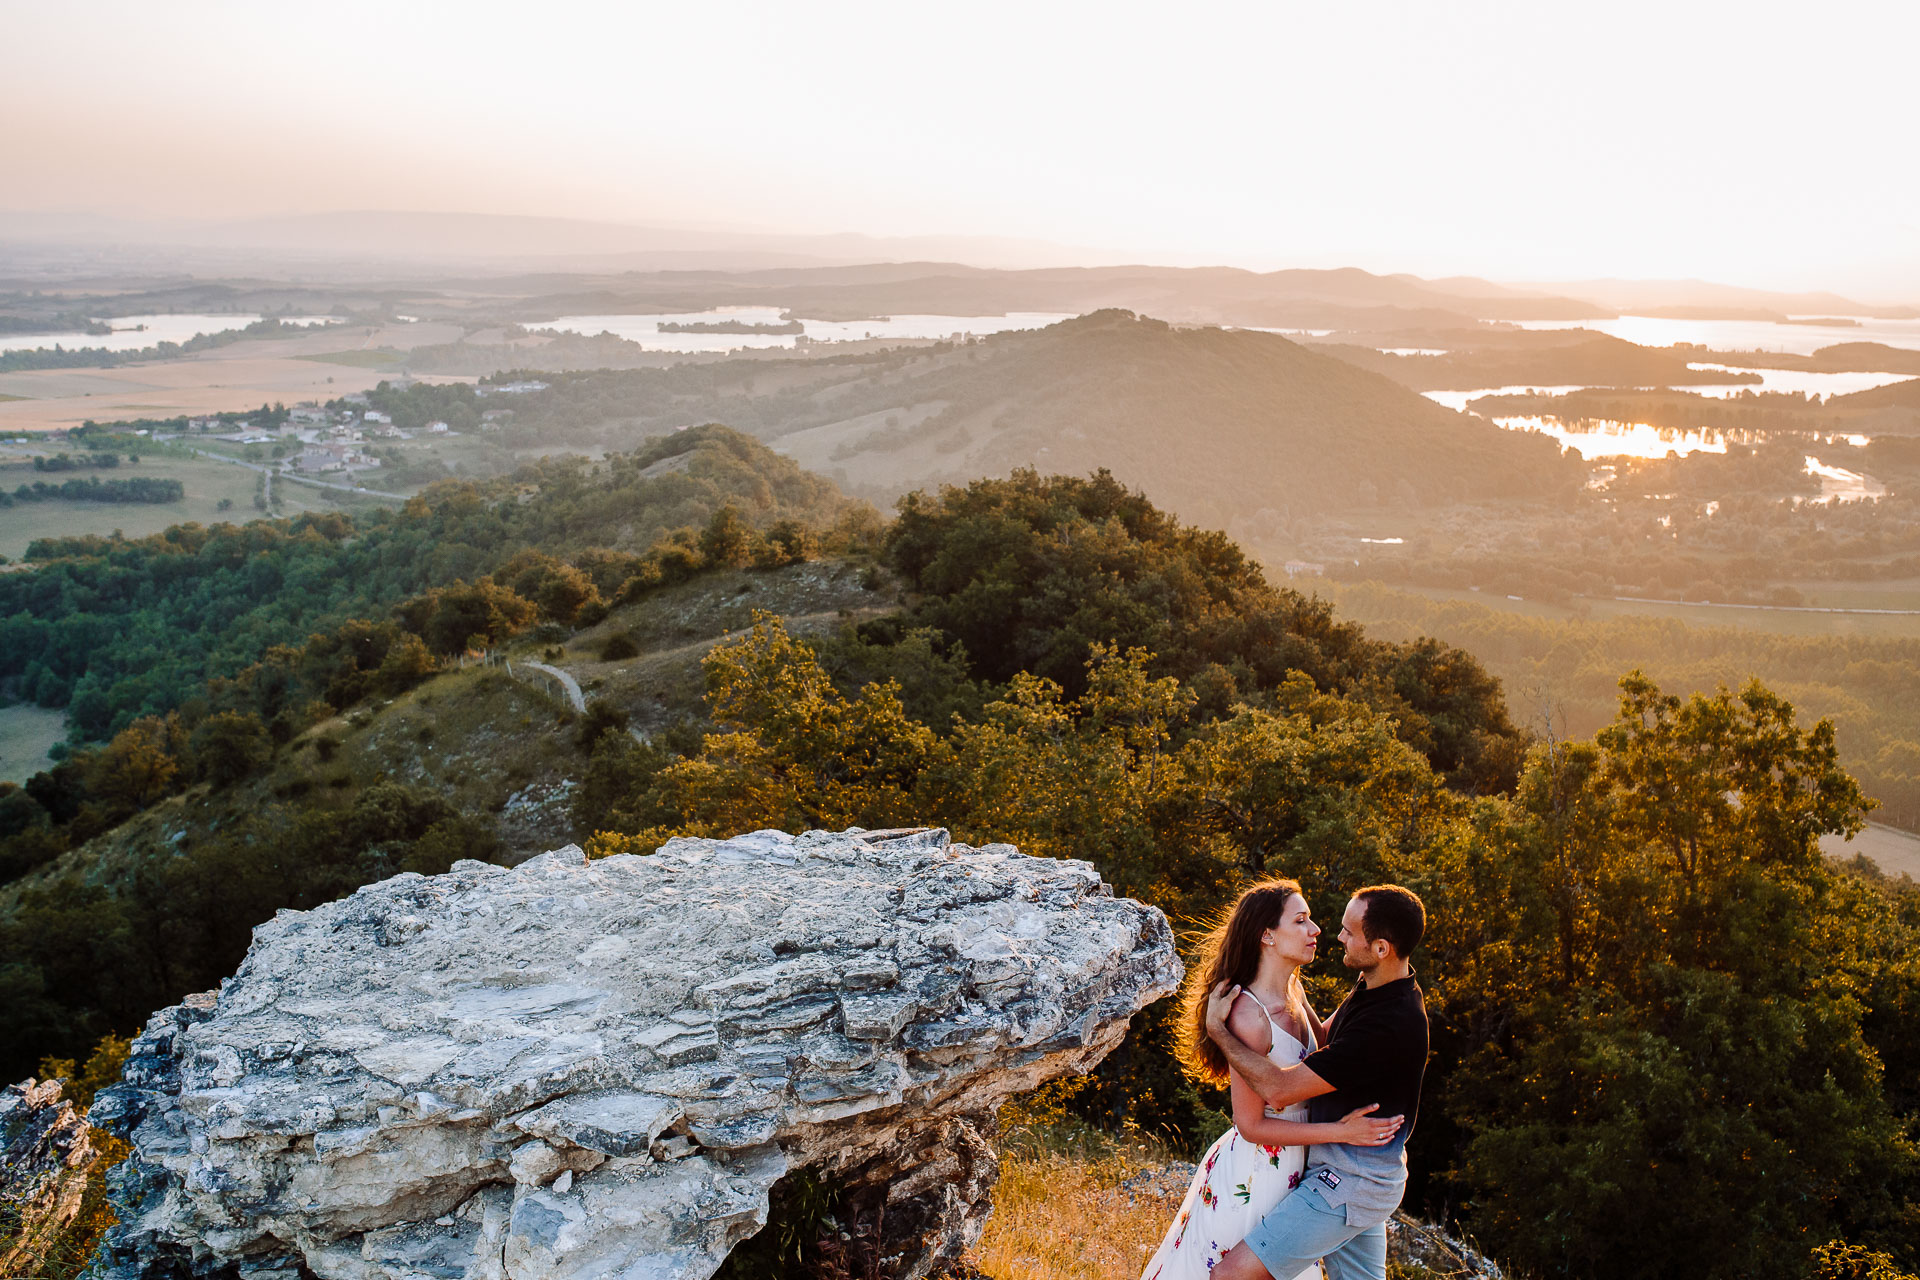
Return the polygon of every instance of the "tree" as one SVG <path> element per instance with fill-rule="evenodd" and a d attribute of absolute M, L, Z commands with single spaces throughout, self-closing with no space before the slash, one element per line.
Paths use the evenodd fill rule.
<path fill-rule="evenodd" d="M 380 690 L 390 696 L 395 696 L 416 686 L 433 675 L 438 668 L 438 663 L 420 638 L 410 634 L 403 634 L 392 641 L 381 659 L 375 679 Z"/>
<path fill-rule="evenodd" d="M 1882 1239 L 1903 1216 L 1902 1190 L 1920 1171 L 1920 1158 L 1883 1090 L 1884 1069 L 1865 1031 L 1861 996 L 1867 972 L 1837 955 L 1830 938 L 1857 925 L 1817 847 L 1819 835 L 1858 829 L 1866 802 L 1837 763 L 1831 723 L 1800 728 L 1789 705 L 1759 685 L 1681 701 L 1635 673 L 1622 680 L 1621 714 L 1593 743 L 1537 749 L 1510 812 L 1487 811 L 1481 828 L 1489 849 L 1452 848 L 1453 872 L 1435 877 L 1438 946 L 1428 968 L 1448 1022 L 1469 1046 L 1449 1076 L 1472 1226 L 1500 1255 L 1521 1266 L 1578 1276 L 1800 1276 L 1811 1238 Z M 1623 1234 L 1618 1224 L 1658 1217 L 1669 1229 Z"/>
<path fill-rule="evenodd" d="M 662 769 L 656 781 L 669 810 L 682 815 L 687 830 L 705 833 L 772 827 L 797 831 L 809 828 L 884 827 L 913 822 L 913 788 L 936 741 L 930 730 L 906 716 L 895 685 L 869 684 L 851 699 L 840 695 L 810 649 L 792 637 L 778 617 L 756 611 L 752 631 L 735 643 L 716 646 L 705 661 L 708 706 L 720 732 L 707 736 L 701 755 Z"/>
<path fill-rule="evenodd" d="M 398 612 L 405 627 L 421 636 L 435 653 L 456 654 L 468 648 L 475 639 L 489 646 L 529 626 L 539 613 L 536 605 L 486 577 L 471 584 L 460 581 L 407 602 Z"/>
<path fill-rule="evenodd" d="M 196 776 L 218 788 L 228 787 L 250 776 L 266 765 L 272 755 L 272 741 L 259 717 L 251 712 L 224 711 L 211 715 L 194 730 L 188 741 Z"/>
<path fill-rule="evenodd" d="M 699 537 L 699 549 L 707 564 L 725 567 L 743 567 L 754 558 L 756 535 L 733 507 L 725 506 L 714 512 Z"/>
<path fill-rule="evenodd" d="M 179 771 L 184 736 L 177 717 L 144 717 L 120 732 L 92 758 L 86 770 L 86 785 L 88 792 L 115 812 L 130 812 L 143 808 L 168 794 Z"/>

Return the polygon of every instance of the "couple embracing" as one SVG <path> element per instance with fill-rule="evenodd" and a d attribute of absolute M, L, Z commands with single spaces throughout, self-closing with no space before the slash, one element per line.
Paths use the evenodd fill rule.
<path fill-rule="evenodd" d="M 1190 1072 L 1230 1087 L 1234 1125 L 1207 1151 L 1181 1209 L 1141 1280 L 1294 1280 L 1317 1275 L 1323 1259 L 1329 1280 L 1385 1280 L 1386 1222 L 1402 1199 L 1407 1175 L 1405 1144 L 1414 1126 L 1429 1043 L 1423 998 L 1408 961 L 1425 931 L 1425 907 L 1411 891 L 1391 884 L 1362 888 L 1347 905 L 1338 934 L 1347 968 L 1357 971 L 1357 982 L 1330 1021 L 1322 1022 L 1307 1001 L 1297 971 L 1315 957 L 1321 932 L 1296 881 L 1274 880 L 1249 888 L 1206 940 L 1187 987 L 1182 1053 Z"/>

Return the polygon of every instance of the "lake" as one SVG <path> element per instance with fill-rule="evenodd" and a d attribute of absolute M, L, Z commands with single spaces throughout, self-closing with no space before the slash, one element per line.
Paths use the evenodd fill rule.
<path fill-rule="evenodd" d="M 1658 460 L 1671 453 L 1685 456 L 1695 453 L 1726 454 L 1728 442 L 1722 433 L 1709 430 L 1680 430 L 1641 423 L 1584 420 L 1572 425 L 1552 416 L 1518 416 L 1491 419 L 1503 429 L 1547 435 L 1587 460 L 1621 457 Z"/>
<path fill-rule="evenodd" d="M 1430 390 L 1420 393 L 1435 402 L 1457 411 L 1465 411 L 1468 404 L 1476 398 L 1493 395 L 1561 395 L 1588 389 L 1586 384 L 1575 385 L 1545 386 L 1511 386 L 1463 391 L 1443 390 Z"/>
<path fill-rule="evenodd" d="M 1760 374 L 1761 382 L 1721 386 L 1691 386 L 1676 389 L 1716 398 L 1731 398 L 1745 391 L 1827 396 L 1845 395 L 1911 379 L 1913 374 L 1846 372 L 1831 373 L 1768 369 L 1750 369 L 1732 370 L 1727 366 L 1708 363 L 1690 363 L 1688 367 L 1697 370 Z"/>
<path fill-rule="evenodd" d="M 1855 320 L 1857 324 L 1843 326 L 1744 320 L 1685 320 L 1625 315 L 1610 320 L 1540 321 L 1519 322 L 1519 327 L 1531 329 L 1586 328 L 1644 346 L 1667 347 L 1679 343 L 1692 343 L 1723 351 L 1764 351 L 1808 355 L 1823 347 L 1850 342 L 1876 342 L 1897 348 L 1920 350 L 1920 320 L 1884 320 L 1867 317 L 1834 317 Z"/>
<path fill-rule="evenodd" d="M 257 314 L 178 313 L 116 317 L 104 321 L 116 330 L 111 334 L 95 335 L 82 332 L 0 335 L 0 353 L 13 351 L 50 349 L 57 345 L 68 350 L 79 348 L 130 351 L 153 346 L 161 342 L 182 343 L 197 335 L 219 333 L 243 328 L 264 318 Z M 281 317 L 283 324 L 307 326 L 330 323 L 334 317 Z"/>
<path fill-rule="evenodd" d="M 1739 369 L 1711 363 L 1690 363 L 1689 369 L 1759 375 L 1759 383 L 1689 385 L 1671 388 L 1677 393 L 1697 394 L 1707 398 L 1733 398 L 1745 391 L 1830 397 L 1849 394 L 1912 379 L 1916 375 L 1854 372 L 1829 373 L 1768 369 Z M 1443 406 L 1463 412 L 1478 397 L 1504 395 L 1561 395 L 1583 390 L 1635 390 L 1604 385 L 1581 384 L 1554 386 L 1509 386 L 1462 390 L 1430 390 L 1420 393 Z"/>
<path fill-rule="evenodd" d="M 1704 429 L 1686 430 L 1656 427 L 1649 424 L 1591 420 L 1569 423 L 1552 416 L 1521 416 L 1492 419 L 1500 428 L 1544 434 L 1589 461 L 1617 458 L 1660 459 L 1672 454 L 1687 456 L 1695 453 L 1726 454 L 1730 438 L 1741 443 L 1756 443 L 1766 438 L 1765 433 L 1725 432 Z M 1811 453 L 1804 458 L 1804 474 L 1820 478 L 1821 494 L 1807 501 L 1820 502 L 1865 500 L 1885 497 L 1887 487 L 1867 474 L 1824 463 Z M 1824 436 L 1810 433 L 1798 436 L 1814 448 L 1823 443 L 1838 447 L 1864 445 L 1864 436 Z"/>
<path fill-rule="evenodd" d="M 591 336 L 607 331 L 651 351 L 687 353 L 794 347 L 800 334 L 661 333 L 662 323 L 706 323 L 736 321 L 747 324 L 779 325 L 786 322 L 780 307 L 738 306 L 691 313 L 580 315 L 526 323 L 528 330 L 551 329 Z M 945 339 L 958 335 L 979 336 L 1004 331 L 1042 328 L 1074 317 L 1070 314 L 1014 312 L 998 316 L 900 315 L 852 321 L 826 321 L 798 317 L 804 336 L 817 342 L 875 339 Z"/>

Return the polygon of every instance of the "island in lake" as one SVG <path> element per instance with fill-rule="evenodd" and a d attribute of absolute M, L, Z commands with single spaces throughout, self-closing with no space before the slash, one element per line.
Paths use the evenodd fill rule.
<path fill-rule="evenodd" d="M 657 324 L 660 333 L 686 333 L 751 335 L 755 334 L 790 335 L 803 333 L 803 326 L 799 320 L 789 320 L 782 323 L 751 322 L 738 320 L 717 321 L 667 321 Z"/>

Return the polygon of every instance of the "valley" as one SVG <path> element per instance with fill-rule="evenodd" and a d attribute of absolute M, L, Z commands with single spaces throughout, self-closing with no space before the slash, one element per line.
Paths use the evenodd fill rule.
<path fill-rule="evenodd" d="M 0 938 L 0 1037 L 16 1075 L 50 1054 L 81 1058 L 150 1010 L 230 973 L 259 921 L 398 876 L 521 862 L 574 841 L 587 859 L 652 854 L 669 835 L 944 824 L 960 839 L 1093 863 L 1118 891 L 1198 919 L 1251 876 L 1300 874 L 1327 918 L 1352 879 L 1412 881 L 1450 926 L 1430 961 L 1454 1026 L 1509 1025 L 1522 1012 L 1503 971 L 1610 999 L 1589 975 L 1622 950 L 1589 893 L 1568 917 L 1551 843 L 1609 887 L 1656 885 L 1645 911 L 1688 911 L 1659 825 L 1677 803 L 1632 773 L 1645 761 L 1708 771 L 1685 803 L 1718 854 L 1713 917 L 1755 928 L 1748 876 L 1836 896 L 1817 928 L 1855 911 L 1893 921 L 1830 959 L 1856 981 L 1891 972 L 1876 1011 L 1905 999 L 1905 917 L 1920 864 L 1920 524 L 1906 380 L 1814 397 L 1765 390 L 1766 376 L 1848 376 L 1633 346 L 1610 335 L 1417 312 L 1422 329 L 1285 335 L 1108 307 L 1066 317 L 913 312 L 895 325 L 734 310 L 709 280 L 666 313 L 566 312 L 587 295 L 462 300 L 470 315 L 358 314 L 347 329 L 237 340 L 159 363 L 16 371 L 6 379 L 220 376 L 236 360 L 310 369 L 290 406 L 251 382 L 171 398 L 43 397 L 38 413 L 90 411 L 77 423 L 8 439 L 0 600 Z M 1098 1122 L 1161 1135 L 1161 1159 L 1192 1155 L 1225 1124 L 1224 1097 L 1182 1082 L 1166 1002 L 1152 1006 L 1047 1131 Z M 1444 1115 L 1410 1152 L 1420 1202 L 1445 1215 L 1440 1180 L 1479 1166 L 1450 1118 L 1472 1103 L 1464 1048 L 1445 1044 L 1434 1068 Z M 180 481 L 174 499 L 110 503 L 19 493 L 49 474 Z M 607 333 L 519 327 L 516 316 L 602 319 Z M 1523 1227 L 1505 1226 L 1507 1249 L 1549 1249 Z M 1674 962 L 1652 951 L 1623 961 L 1659 976 Z"/>

